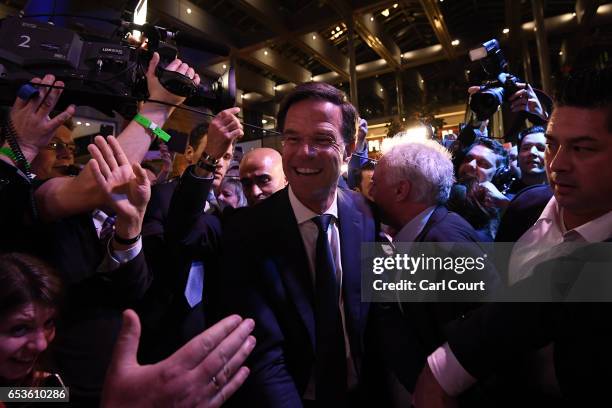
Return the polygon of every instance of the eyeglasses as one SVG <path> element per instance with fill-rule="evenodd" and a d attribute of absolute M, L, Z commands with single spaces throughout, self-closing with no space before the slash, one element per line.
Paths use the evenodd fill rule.
<path fill-rule="evenodd" d="M 61 142 L 50 142 L 46 147 L 47 149 L 56 151 L 59 149 L 68 150 L 71 154 L 75 154 L 76 150 L 76 145 L 72 143 L 68 144 Z"/>

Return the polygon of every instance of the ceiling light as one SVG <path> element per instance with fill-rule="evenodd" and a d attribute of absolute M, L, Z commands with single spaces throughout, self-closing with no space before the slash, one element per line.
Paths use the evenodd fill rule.
<path fill-rule="evenodd" d="M 383 92 L 383 88 L 380 88 L 380 92 Z"/>
<path fill-rule="evenodd" d="M 77 125 L 81 125 L 83 123 L 81 121 L 77 121 L 76 123 Z"/>
<path fill-rule="evenodd" d="M 261 122 L 261 123 L 265 125 L 265 123 L 266 125 L 268 121 L 266 119 L 262 119 Z"/>
<path fill-rule="evenodd" d="M 191 14 L 192 12 L 193 11 L 189 8 L 186 9 L 187 14 Z"/>
<path fill-rule="evenodd" d="M 450 43 L 454 46 L 458 46 L 460 43 L 461 42 L 457 39 L 454 40 Z"/>
<path fill-rule="evenodd" d="M 394 3 L 393 6 L 393 8 L 397 8 L 398 7 L 398 3 Z"/>
<path fill-rule="evenodd" d="M 222 66 L 224 70 L 227 69 L 227 65 L 226 64 L 222 64 L 224 65 Z"/>
<path fill-rule="evenodd" d="M 509 28 L 504 28 L 502 32 L 504 33 L 502 34 L 507 34 L 511 31 L 510 30 Z"/>
<path fill-rule="evenodd" d="M 381 13 L 381 15 L 385 16 L 383 17 L 388 17 L 390 15 L 390 11 L 388 8 L 384 10 Z"/>
<path fill-rule="evenodd" d="M 316 38 L 316 35 L 313 35 L 312 38 L 314 40 L 316 40 L 317 36 Z"/>
<path fill-rule="evenodd" d="M 332 35 L 335 34 L 335 29 L 332 29 L 331 33 Z"/>
<path fill-rule="evenodd" d="M 559 54 L 561 56 L 563 56 L 563 51 L 560 51 Z"/>
<path fill-rule="evenodd" d="M 268 56 L 266 55 L 268 55 L 268 51 L 266 51 L 268 50 L 264 51 L 264 55 Z"/>
<path fill-rule="evenodd" d="M 88 122 L 86 122 L 85 125 L 86 126 L 88 127 L 92 125 Z"/>
<path fill-rule="evenodd" d="M 340 31 L 341 29 L 338 25 L 336 28 L 337 31 Z"/>
<path fill-rule="evenodd" d="M 370 17 L 370 21 L 374 21 L 374 17 Z"/>
<path fill-rule="evenodd" d="M 405 122 L 406 120 L 405 116 L 404 118 L 403 116 L 402 121 Z"/>
<path fill-rule="evenodd" d="M 576 12 L 573 12 L 572 15 L 572 17 L 576 17 Z"/>

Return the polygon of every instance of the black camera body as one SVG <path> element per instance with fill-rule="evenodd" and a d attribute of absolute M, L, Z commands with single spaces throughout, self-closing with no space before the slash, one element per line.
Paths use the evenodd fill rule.
<path fill-rule="evenodd" d="M 517 83 L 521 80 L 508 72 L 508 64 L 500 47 L 499 43 L 495 38 L 484 43 L 480 47 L 470 51 L 470 60 L 479 62 L 484 73 L 484 79 L 480 85 L 481 91 L 472 95 L 470 99 L 470 107 L 480 121 L 491 117 L 499 108 L 501 104 L 507 101 L 509 96 L 512 95 L 519 90 Z"/>
<path fill-rule="evenodd" d="M 193 106 L 206 106 L 215 112 L 235 105 L 235 79 L 232 67 L 218 79 L 201 75 L 201 85 L 196 87 L 190 79 L 183 75 L 162 69 L 176 57 L 177 51 L 174 46 L 161 40 L 167 31 L 150 25 L 138 26 L 149 40 L 147 49 L 131 45 L 121 38 L 111 39 L 107 41 L 89 40 L 69 29 L 46 23 L 8 16 L 0 26 L 0 104 L 12 106 L 18 89 L 34 77 L 51 74 L 65 83 L 65 89 L 57 106 L 59 110 L 70 104 L 90 106 L 110 116 L 114 110 L 128 118 L 136 114 L 137 102 L 149 98 L 145 74 L 153 52 L 158 51 L 161 59 L 156 72 L 161 84 L 171 93 L 187 97 L 186 104 Z M 135 26 L 129 22 L 119 29 Z"/>

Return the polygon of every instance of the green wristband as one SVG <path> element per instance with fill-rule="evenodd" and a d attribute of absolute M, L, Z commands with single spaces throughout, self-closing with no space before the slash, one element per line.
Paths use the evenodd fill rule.
<path fill-rule="evenodd" d="M 170 140 L 171 136 L 155 123 L 146 117 L 140 114 L 136 114 L 133 120 L 145 128 L 151 130 L 153 134 L 161 139 L 165 142 L 167 142 Z"/>
<path fill-rule="evenodd" d="M 15 155 L 10 148 L 6 147 L 2 147 L 1 149 L 0 147 L 0 154 L 1 154 L 8 157 L 9 158 L 14 162 L 18 161 L 17 160 Z"/>

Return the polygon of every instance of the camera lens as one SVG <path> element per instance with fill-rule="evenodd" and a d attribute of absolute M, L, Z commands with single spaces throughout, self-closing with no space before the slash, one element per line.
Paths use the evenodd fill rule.
<path fill-rule="evenodd" d="M 496 112 L 503 100 L 504 96 L 504 89 L 501 87 L 494 87 L 472 95 L 470 102 L 470 107 L 476 114 L 479 120 L 484 120 L 491 117 Z"/>

